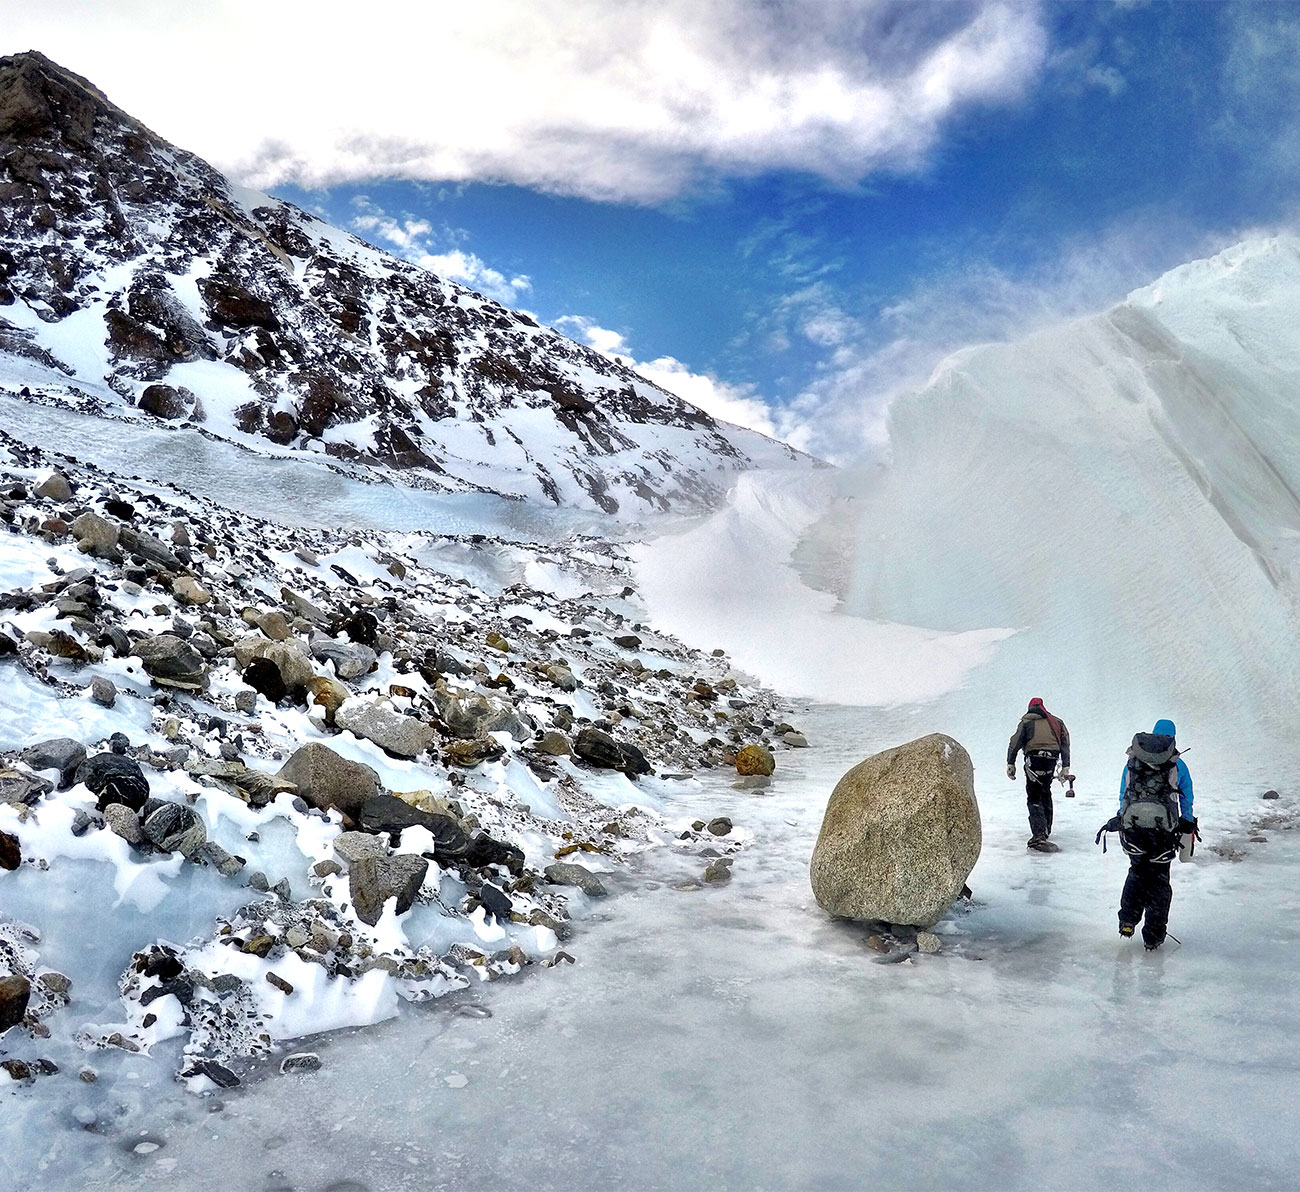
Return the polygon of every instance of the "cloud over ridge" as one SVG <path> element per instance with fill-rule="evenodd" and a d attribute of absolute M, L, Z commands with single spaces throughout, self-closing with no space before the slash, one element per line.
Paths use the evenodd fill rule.
<path fill-rule="evenodd" d="M 880 168 L 908 170 L 923 162 L 948 119 L 968 105 L 1012 100 L 1037 76 L 1048 41 L 1035 5 L 984 0 L 925 5 L 877 0 L 809 4 L 778 0 L 454 0 L 436 5 L 405 0 L 379 0 L 365 8 L 297 0 L 254 7 L 245 0 L 218 0 L 201 7 L 146 0 L 100 5 L 77 0 L 49 0 L 6 17 L 9 48 L 38 48 L 89 78 L 155 129 L 252 185 L 321 187 L 379 178 L 501 182 L 610 201 L 658 202 L 709 179 L 785 168 L 849 184 Z"/>

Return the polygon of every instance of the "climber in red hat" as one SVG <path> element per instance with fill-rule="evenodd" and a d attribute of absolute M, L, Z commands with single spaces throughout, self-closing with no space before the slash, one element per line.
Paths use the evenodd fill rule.
<path fill-rule="evenodd" d="M 1007 756 L 1007 774 L 1010 779 L 1016 778 L 1016 755 L 1023 750 L 1028 814 L 1031 832 L 1028 847 L 1042 851 L 1055 851 L 1055 846 L 1049 846 L 1053 817 L 1051 784 L 1059 764 L 1064 772 L 1068 772 L 1070 764 L 1070 742 L 1068 730 L 1062 720 L 1047 711 L 1041 698 L 1035 697 L 1029 701 L 1027 712 L 1022 716 L 1009 742 Z"/>

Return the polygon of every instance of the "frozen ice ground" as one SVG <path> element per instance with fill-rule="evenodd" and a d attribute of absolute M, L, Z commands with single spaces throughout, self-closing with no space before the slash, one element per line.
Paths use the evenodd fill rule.
<path fill-rule="evenodd" d="M 1296 839 L 1281 831 L 1234 864 L 1204 849 L 1191 864 L 1175 865 L 1172 928 L 1184 943 L 1151 955 L 1114 935 L 1114 910 L 1126 864 L 1114 848 L 1103 857 L 1091 835 L 1110 811 L 1110 793 L 1085 782 L 1076 801 L 1058 800 L 1057 856 L 1027 852 L 1022 793 L 997 770 L 977 773 L 986 844 L 972 879 L 974 906 L 943 924 L 945 952 L 896 964 L 876 964 L 859 927 L 830 920 L 811 901 L 805 868 L 829 786 L 857 758 L 909 729 L 896 715 L 822 706 L 801 719 L 818 748 L 790 755 L 769 794 L 733 791 L 719 778 L 683 792 L 684 812 L 725 812 L 756 834 L 726 888 L 675 891 L 672 861 L 627 877 L 603 919 L 587 924 L 571 948 L 579 962 L 529 979 L 483 986 L 460 999 L 492 1017 L 462 1016 L 445 1003 L 368 1030 L 321 1041 L 325 1069 L 202 1100 L 135 1083 L 85 1087 L 52 1115 L 39 1110 L 8 1163 L 48 1187 L 242 1189 L 459 1189 L 1266 1188 L 1291 1186 L 1300 1146 L 1289 1119 L 1299 1067 L 1291 1039 L 1300 969 Z M 1249 819 L 1259 787 L 1204 794 L 1207 846 Z M 111 1134 L 88 1134 L 76 1122 L 95 1097 Z M 141 1139 L 162 1144 L 145 1155 L 132 1149 Z"/>

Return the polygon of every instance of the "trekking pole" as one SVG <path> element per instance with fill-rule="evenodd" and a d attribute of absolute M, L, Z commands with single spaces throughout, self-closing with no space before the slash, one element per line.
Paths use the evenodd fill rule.
<path fill-rule="evenodd" d="M 1166 930 L 1166 934 L 1176 943 L 1181 947 L 1182 943 L 1181 939 L 1172 933 Z"/>

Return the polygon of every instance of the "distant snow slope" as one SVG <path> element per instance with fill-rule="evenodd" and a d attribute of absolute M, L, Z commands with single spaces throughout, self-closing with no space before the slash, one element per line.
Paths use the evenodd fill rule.
<path fill-rule="evenodd" d="M 1215 258 L 1178 269 L 1109 311 L 1008 344 L 969 349 L 947 360 L 923 390 L 899 398 L 891 415 L 892 461 L 844 476 L 816 521 L 815 487 L 759 477 L 736 491 L 728 508 L 680 539 L 653 544 L 642 557 L 642 582 L 655 614 L 700 646 L 723 645 L 747 668 L 792 692 L 855 703 L 930 702 L 926 723 L 969 738 L 992 765 L 1026 700 L 1038 694 L 1080 729 L 1085 752 L 1109 751 L 1161 715 L 1181 722 L 1180 739 L 1205 750 L 1273 752 L 1292 738 L 1300 709 L 1300 500 L 1300 242 L 1286 238 L 1249 241 Z M 670 580 L 689 573 L 699 600 Z"/>
<path fill-rule="evenodd" d="M 1273 729 L 1290 736 L 1300 705 L 1297 605 L 1300 522 L 1300 241 L 1284 238 L 1246 242 L 1212 259 L 1181 267 L 1107 312 L 1006 345 L 973 348 L 948 360 L 922 391 L 898 401 L 891 416 L 892 466 L 861 478 L 854 495 L 859 529 L 845 604 L 850 613 L 952 630 L 1002 626 L 1018 628 L 970 693 L 972 706 L 994 693 L 1012 705 L 1033 694 L 1100 727 L 1122 728 L 1164 714 L 1208 734 L 1211 725 L 1245 729 L 1244 746 Z"/>

